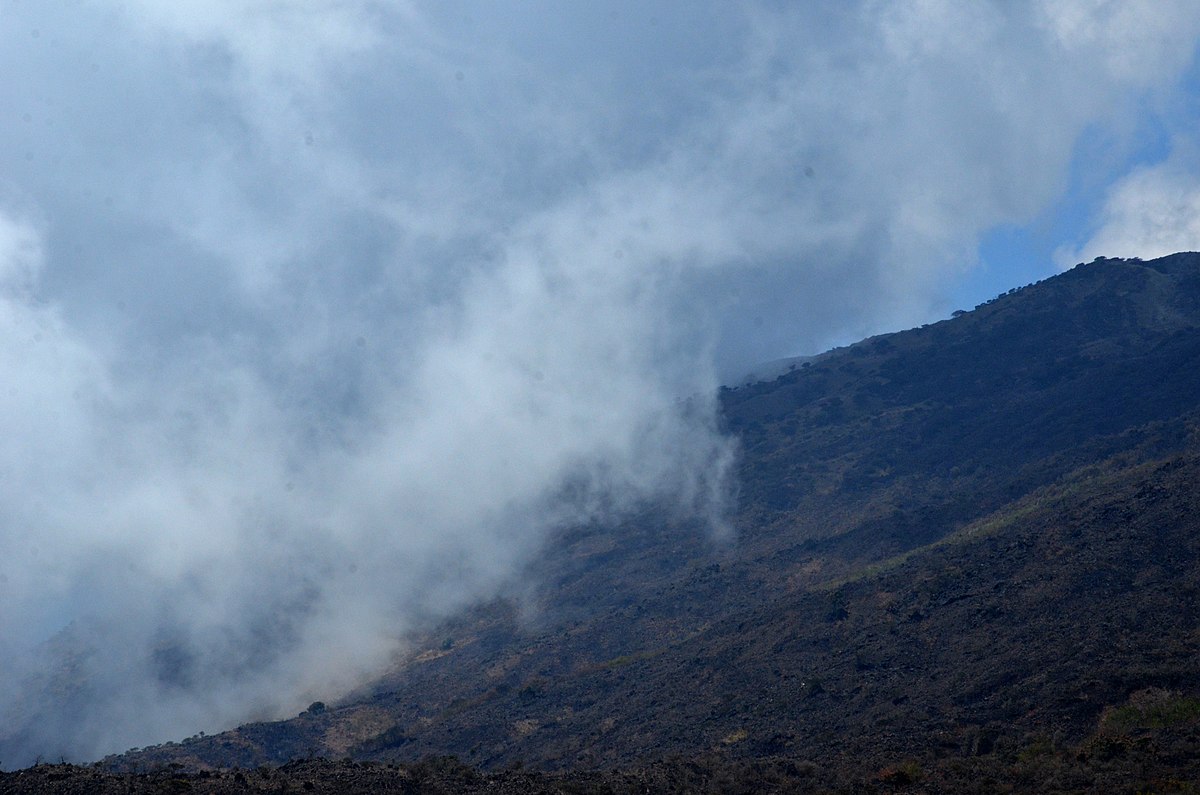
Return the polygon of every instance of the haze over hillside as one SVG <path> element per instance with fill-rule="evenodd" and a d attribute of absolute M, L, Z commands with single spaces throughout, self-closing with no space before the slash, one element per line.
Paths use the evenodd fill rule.
<path fill-rule="evenodd" d="M 998 298 L 952 320 L 862 341 L 769 382 L 721 393 L 723 428 L 739 440 L 737 544 L 713 544 L 690 523 L 652 504 L 621 525 L 566 527 L 530 568 L 538 586 L 445 623 L 367 689 L 283 723 L 255 724 L 110 760 L 113 765 L 253 766 L 315 755 L 395 762 L 448 753 L 494 770 L 517 763 L 553 769 L 651 765 L 667 757 L 808 760 L 814 782 L 869 776 L 910 759 L 928 787 L 975 769 L 1008 764 L 1006 776 L 1030 776 L 1031 791 L 1050 791 L 1051 780 L 1110 791 L 1172 771 L 1195 777 L 1200 735 L 1200 490 L 1200 253 L 1148 261 L 1103 259 Z M 1136 753 L 1141 762 L 1122 766 L 1115 758 Z"/>

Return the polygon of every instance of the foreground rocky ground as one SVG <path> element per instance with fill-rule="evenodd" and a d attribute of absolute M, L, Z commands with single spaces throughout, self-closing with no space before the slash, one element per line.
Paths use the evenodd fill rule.
<path fill-rule="evenodd" d="M 629 770 L 553 773 L 512 769 L 483 773 L 450 757 L 433 758 L 412 764 L 317 760 L 295 761 L 279 767 L 186 771 L 178 765 L 147 772 L 110 772 L 100 766 L 42 765 L 0 775 L 0 793 L 76 793 L 83 794 L 194 793 L 417 793 L 554 793 L 562 795 L 621 795 L 639 793 L 996 793 L 1125 793 L 1141 795 L 1200 792 L 1200 702 L 1182 701 L 1170 693 L 1147 693 L 1122 710 L 1109 713 L 1100 729 L 1083 743 L 1060 749 L 1048 741 L 1016 751 L 943 759 L 899 759 L 882 767 L 866 766 L 847 756 L 815 761 L 780 758 L 738 760 L 719 755 L 693 759 L 677 758 Z"/>

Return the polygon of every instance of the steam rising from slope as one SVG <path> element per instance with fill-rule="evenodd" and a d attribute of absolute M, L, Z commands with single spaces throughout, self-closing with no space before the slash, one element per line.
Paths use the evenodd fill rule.
<path fill-rule="evenodd" d="M 769 3 L 670 7 L 655 19 L 629 3 L 600 8 L 474 5 L 467 20 L 415 3 L 356 2 L 82 3 L 69 16 L 10 4 L 0 42 L 1 101 L 23 121 L 0 127 L 0 524 L 0 760 L 11 765 L 63 754 L 76 759 L 282 713 L 348 688 L 385 662 L 406 630 L 498 590 L 561 524 L 616 519 L 641 500 L 665 500 L 723 530 L 732 444 L 715 432 L 714 386 L 750 364 L 928 316 L 989 227 L 1029 219 L 1063 190 L 1075 142 L 1088 125 L 1109 125 L 1132 100 L 1166 93 L 1189 61 L 1200 21 L 1188 5 L 1133 13 L 1124 5 L 907 3 L 785 13 Z"/>

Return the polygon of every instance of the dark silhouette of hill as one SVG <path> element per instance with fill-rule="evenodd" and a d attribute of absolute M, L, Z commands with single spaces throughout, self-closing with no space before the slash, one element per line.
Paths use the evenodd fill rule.
<path fill-rule="evenodd" d="M 730 775 L 763 788 L 959 791 L 1171 791 L 1200 778 L 1200 256 L 1190 252 L 1152 261 L 1100 259 L 932 325 L 871 339 L 811 360 L 775 380 L 722 392 L 723 420 L 741 446 L 736 542 L 724 544 L 652 507 L 620 526 L 564 530 L 530 570 L 537 590 L 486 605 L 432 631 L 378 681 L 343 701 L 284 722 L 255 724 L 106 760 L 115 769 L 250 767 L 321 756 L 376 762 L 384 769 L 444 753 L 493 771 L 623 769 L 574 780 L 583 791 L 623 791 L 622 786 L 696 792 Z"/>

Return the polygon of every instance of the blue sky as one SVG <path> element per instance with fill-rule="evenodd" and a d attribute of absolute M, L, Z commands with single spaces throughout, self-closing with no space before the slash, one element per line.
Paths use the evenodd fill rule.
<path fill-rule="evenodd" d="M 1147 257 L 1200 246 L 1199 6 L 1186 0 L 933 0 L 437 3 L 414 0 L 0 0 L 0 498 L 0 713 L 0 759 L 94 755 L 294 711 L 346 691 L 388 661 L 412 628 L 507 589 L 556 526 L 617 519 L 645 498 L 670 500 L 725 540 L 733 443 L 716 431 L 715 389 L 761 363 L 931 321 L 1096 255 Z M 94 697 L 68 702 L 38 674 L 61 665 L 61 651 L 83 652 Z M 161 648 L 179 649 L 187 677 L 163 678 Z"/>

